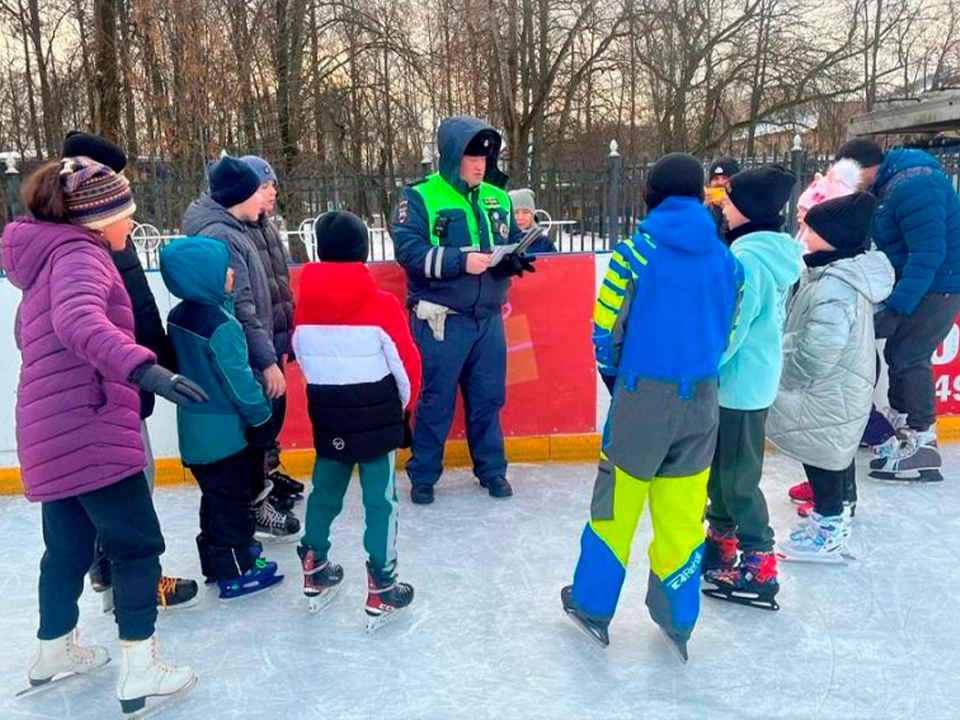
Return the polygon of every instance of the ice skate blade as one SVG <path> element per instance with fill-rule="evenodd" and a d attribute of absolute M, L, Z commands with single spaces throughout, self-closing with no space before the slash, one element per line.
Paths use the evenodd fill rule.
<path fill-rule="evenodd" d="M 45 681 L 41 681 L 36 684 L 32 680 L 30 686 L 15 693 L 15 698 L 24 698 L 39 694 L 55 687 L 59 687 L 66 681 L 79 677 L 89 675 L 94 672 L 101 669 L 110 663 L 110 658 L 108 658 L 101 664 L 91 668 L 84 672 L 70 672 L 64 673 L 59 677 L 55 676 Z"/>
<path fill-rule="evenodd" d="M 198 594 L 189 600 L 182 603 L 171 605 L 162 605 L 158 603 L 157 607 L 158 611 L 165 613 L 171 612 L 175 612 L 197 606 L 200 602 L 199 591 Z"/>
<path fill-rule="evenodd" d="M 275 535 L 268 533 L 259 531 L 255 532 L 255 539 L 262 543 L 274 545 L 283 545 L 298 542 L 303 536 L 304 530 L 302 529 L 296 533 L 285 535 Z"/>
<path fill-rule="evenodd" d="M 189 682 L 175 692 L 168 695 L 154 695 L 128 700 L 120 700 L 124 720 L 142 720 L 155 714 L 166 708 L 173 703 L 182 699 L 197 684 L 197 678 L 194 674 Z"/>
<path fill-rule="evenodd" d="M 808 554 L 810 555 L 791 555 L 779 549 L 776 553 L 777 559 L 789 562 L 831 565 L 841 565 L 846 563 L 846 557 L 844 554 L 824 555 Z"/>
<path fill-rule="evenodd" d="M 220 595 L 219 602 L 230 604 L 243 599 L 257 596 L 266 591 L 282 583 L 285 576 L 277 574 L 264 579 L 258 588 L 244 593 L 226 597 Z"/>
<path fill-rule="evenodd" d="M 315 595 L 308 595 L 309 612 L 312 614 L 318 613 L 329 605 L 335 598 L 339 591 L 340 585 L 338 584 L 330 588 L 325 592 Z"/>
<path fill-rule="evenodd" d="M 701 588 L 702 594 L 706 596 L 745 606 L 774 611 L 779 610 L 779 606 L 774 597 L 766 598 L 755 592 L 710 586 Z"/>
<path fill-rule="evenodd" d="M 672 650 L 674 651 L 683 664 L 687 664 L 689 659 L 686 643 L 680 643 L 670 636 L 666 629 L 658 624 L 658 627 L 667 641 Z"/>
<path fill-rule="evenodd" d="M 576 626 L 602 648 L 607 648 L 609 645 L 609 635 L 607 631 L 592 627 L 581 618 L 574 610 L 564 607 L 565 614 L 573 621 Z"/>
<path fill-rule="evenodd" d="M 875 470 L 869 473 L 870 478 L 883 481 L 905 483 L 929 483 L 942 482 L 944 479 L 939 469 L 926 469 L 915 471 L 905 471 L 917 473 L 908 477 L 899 473 L 887 471 Z"/>
<path fill-rule="evenodd" d="M 371 615 L 367 614 L 367 620 L 365 630 L 366 634 L 373 634 L 385 626 L 395 621 L 402 613 L 403 609 L 381 613 L 380 615 Z"/>

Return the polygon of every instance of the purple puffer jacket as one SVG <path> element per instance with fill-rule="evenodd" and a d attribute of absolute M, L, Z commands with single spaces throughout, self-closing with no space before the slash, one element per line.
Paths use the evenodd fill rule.
<path fill-rule="evenodd" d="M 15 336 L 22 354 L 17 403 L 17 446 L 26 497 L 32 501 L 50 501 L 87 493 L 129 477 L 145 468 L 145 455 L 139 430 L 139 394 L 127 378 L 141 363 L 157 361 L 153 353 L 134 342 L 134 322 L 130 300 L 105 246 L 90 232 L 80 227 L 21 218 L 3 229 L 1 257 L 9 279 L 24 292 L 16 318 Z"/>

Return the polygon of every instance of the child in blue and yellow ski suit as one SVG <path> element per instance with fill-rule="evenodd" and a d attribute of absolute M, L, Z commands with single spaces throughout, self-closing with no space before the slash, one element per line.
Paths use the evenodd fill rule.
<path fill-rule="evenodd" d="M 609 642 L 607 628 L 615 612 L 629 557 L 630 546 L 645 499 L 649 494 L 654 537 L 649 549 L 651 567 L 646 601 L 649 611 L 685 660 L 687 642 L 699 613 L 699 577 L 704 535 L 702 522 L 709 469 L 715 446 L 718 421 L 718 366 L 732 327 L 743 276 L 741 266 L 718 238 L 712 215 L 702 206 L 703 168 L 694 157 L 677 153 L 664 156 L 652 169 L 644 195 L 650 211 L 632 238 L 616 245 L 595 307 L 593 339 L 599 371 L 612 392 L 612 402 L 603 435 L 601 459 L 593 493 L 590 518 L 581 537 L 581 552 L 572 584 L 561 591 L 564 609 L 604 647 Z"/>

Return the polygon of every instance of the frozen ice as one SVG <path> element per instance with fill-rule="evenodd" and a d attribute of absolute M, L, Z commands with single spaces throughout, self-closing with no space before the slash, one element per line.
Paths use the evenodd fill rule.
<path fill-rule="evenodd" d="M 644 605 L 650 520 L 642 518 L 627 579 L 606 651 L 587 639 L 562 613 L 558 592 L 570 580 L 596 468 L 589 464 L 512 465 L 510 476 L 517 494 L 509 501 L 489 499 L 466 470 L 449 471 L 439 486 L 434 506 L 413 506 L 401 475 L 400 574 L 418 593 L 409 614 L 371 636 L 364 632 L 365 581 L 361 540 L 362 510 L 355 482 L 333 531 L 333 557 L 345 567 L 344 586 L 335 601 L 320 614 L 311 614 L 301 590 L 295 544 L 267 546 L 268 557 L 278 560 L 287 581 L 266 594 L 223 604 L 206 588 L 199 606 L 162 615 L 157 629 L 163 656 L 192 664 L 200 679 L 192 694 L 156 716 L 164 720 L 244 718 L 658 718 L 949 718 L 960 714 L 960 592 L 958 588 L 960 533 L 960 447 L 945 448 L 945 483 L 924 486 L 878 483 L 859 473 L 860 497 L 854 532 L 859 559 L 843 567 L 781 564 L 780 612 L 774 613 L 703 598 L 701 618 L 690 642 L 690 664 L 681 666 L 649 618 Z M 99 599 L 87 590 L 81 600 L 81 639 L 109 645 L 116 661 L 97 674 L 29 698 L 16 700 L 35 644 L 37 567 L 42 548 L 39 507 L 18 498 L 0 498 L 3 651 L 0 655 L 0 718 L 99 719 L 121 715 L 114 696 L 119 656 L 112 617 L 99 614 Z M 168 546 L 162 562 L 167 573 L 198 577 L 195 545 L 199 493 L 192 487 L 157 488 L 156 502 Z M 775 528 L 780 537 L 797 518 L 785 490 L 802 476 L 800 465 L 778 454 L 769 454 L 764 481 Z"/>

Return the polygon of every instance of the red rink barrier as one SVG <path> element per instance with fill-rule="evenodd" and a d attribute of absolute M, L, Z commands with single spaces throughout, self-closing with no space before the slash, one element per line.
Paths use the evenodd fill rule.
<path fill-rule="evenodd" d="M 507 343 L 507 402 L 502 414 L 503 429 L 506 436 L 530 436 L 588 433 L 596 431 L 596 380 L 591 340 L 592 309 L 595 296 L 595 256 L 590 253 L 540 256 L 537 261 L 537 272 L 514 280 L 504 314 Z M 307 414 L 304 382 L 298 366 L 292 362 L 287 368 L 288 396 L 287 414 L 280 440 L 285 448 L 312 448 L 312 434 Z M 374 263 L 370 267 L 381 288 L 404 300 L 406 292 L 405 274 L 398 265 L 391 263 Z M 462 402 L 459 398 L 451 438 L 464 438 Z M 299 286 L 300 267 L 291 269 L 291 282 L 295 297 Z"/>

